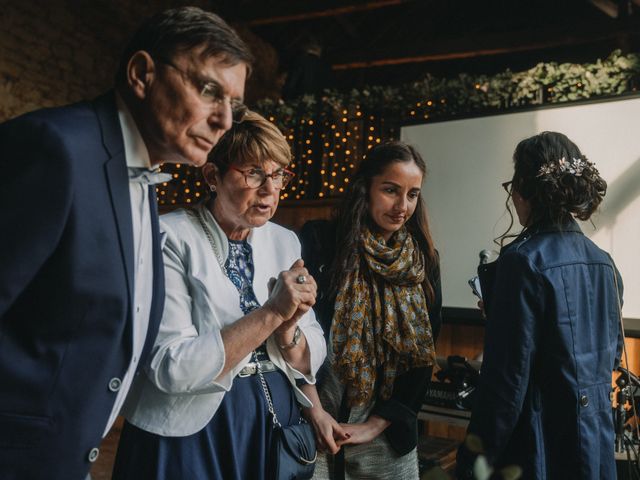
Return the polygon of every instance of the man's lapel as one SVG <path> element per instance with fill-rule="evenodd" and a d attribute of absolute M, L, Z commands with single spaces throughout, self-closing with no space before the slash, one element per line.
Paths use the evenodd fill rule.
<path fill-rule="evenodd" d="M 110 157 L 104 164 L 106 178 L 110 193 L 111 202 L 116 221 L 123 263 L 125 267 L 127 287 L 129 294 L 130 314 L 133 303 L 134 273 L 134 260 L 133 233 L 129 181 L 121 129 L 118 117 L 114 93 L 112 92 L 97 99 L 94 104 L 101 127 L 103 144 Z"/>
<path fill-rule="evenodd" d="M 152 230 L 153 262 L 153 292 L 147 336 L 141 357 L 140 366 L 144 368 L 145 361 L 154 343 L 158 331 L 164 305 L 165 292 L 164 281 L 164 267 L 161 240 L 161 235 L 159 229 L 159 224 L 157 202 L 156 194 L 154 185 L 149 185 L 149 198 Z"/>

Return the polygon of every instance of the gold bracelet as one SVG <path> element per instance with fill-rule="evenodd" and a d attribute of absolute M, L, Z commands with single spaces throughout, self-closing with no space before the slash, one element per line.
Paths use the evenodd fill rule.
<path fill-rule="evenodd" d="M 300 328 L 297 324 L 295 329 L 292 341 L 290 343 L 282 345 L 278 345 L 281 350 L 288 350 L 293 348 L 299 344 L 301 336 L 301 330 Z"/>

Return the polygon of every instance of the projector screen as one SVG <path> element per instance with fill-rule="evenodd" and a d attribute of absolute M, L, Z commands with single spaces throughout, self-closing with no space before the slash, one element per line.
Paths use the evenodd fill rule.
<path fill-rule="evenodd" d="M 475 274 L 482 249 L 499 250 L 493 240 L 508 227 L 508 217 L 505 206 L 506 194 L 499 184 L 512 178 L 513 171 L 512 156 L 516 145 L 520 140 L 546 130 L 562 132 L 567 135 L 596 166 L 608 184 L 607 194 L 599 211 L 592 218 L 596 228 L 589 222 L 580 222 L 583 232 L 597 244 L 612 255 L 622 275 L 625 288 L 623 314 L 626 318 L 640 318 L 640 97 L 634 96 L 599 102 L 576 103 L 505 114 L 429 123 L 402 127 L 401 138 L 416 147 L 426 159 L 428 174 L 423 186 L 423 197 L 427 205 L 435 244 L 440 253 L 443 285 L 443 306 L 448 307 L 476 308 L 476 300 L 466 281 Z M 520 230 L 516 217 L 513 232 Z"/>

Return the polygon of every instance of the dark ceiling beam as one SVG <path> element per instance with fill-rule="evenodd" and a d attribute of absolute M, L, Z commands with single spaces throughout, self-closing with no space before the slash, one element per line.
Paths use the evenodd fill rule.
<path fill-rule="evenodd" d="M 358 32 L 353 24 L 347 17 L 343 16 L 338 16 L 336 19 L 337 22 L 349 36 L 353 39 L 359 40 L 360 36 Z"/>
<path fill-rule="evenodd" d="M 615 0 L 590 0 L 590 3 L 610 17 L 613 18 L 617 18 L 621 16 L 621 11 L 626 7 L 628 10 L 629 6 L 627 0 Z"/>
<path fill-rule="evenodd" d="M 359 12 L 372 10 L 386 7 L 398 5 L 409 2 L 414 0 L 379 0 L 366 3 L 333 8 L 324 10 L 307 12 L 296 14 L 286 15 L 250 20 L 246 22 L 248 26 L 259 26 L 280 23 L 309 20 L 317 18 L 337 16 Z"/>
<path fill-rule="evenodd" d="M 444 45 L 440 45 L 438 49 L 413 55 L 399 56 L 388 56 L 384 58 L 337 62 L 332 63 L 332 69 L 336 71 L 368 68 L 451 60 L 455 60 L 539 50 L 549 48 L 594 43 L 605 40 L 618 40 L 622 37 L 640 35 L 640 22 L 635 20 L 622 27 L 616 27 L 609 30 L 599 32 L 588 29 L 582 29 L 586 34 L 577 36 L 564 34 L 552 36 L 552 34 L 545 35 L 537 32 L 536 38 L 542 37 L 545 39 L 523 41 L 529 34 L 518 32 L 502 36 L 498 39 L 494 38 L 490 41 L 479 39 L 470 39 L 466 42 L 469 48 L 459 45 L 453 48 L 448 48 Z"/>

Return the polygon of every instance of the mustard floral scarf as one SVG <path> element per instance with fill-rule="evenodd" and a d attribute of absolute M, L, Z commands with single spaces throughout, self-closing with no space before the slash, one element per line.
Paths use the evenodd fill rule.
<path fill-rule="evenodd" d="M 424 291 L 421 285 L 425 277 L 424 258 L 415 241 L 404 226 L 391 239 L 391 244 L 387 245 L 383 237 L 365 228 L 355 269 L 346 275 L 337 294 L 332 327 L 332 345 L 335 356 L 334 369 L 347 389 L 349 406 L 366 405 L 374 398 L 376 386 L 382 399 L 388 399 L 392 394 L 394 382 L 397 376 L 412 367 L 429 366 L 435 364 L 435 351 Z"/>

